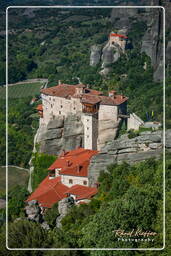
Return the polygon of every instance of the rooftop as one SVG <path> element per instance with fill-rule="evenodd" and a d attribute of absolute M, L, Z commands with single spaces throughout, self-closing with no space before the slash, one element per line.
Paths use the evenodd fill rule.
<path fill-rule="evenodd" d="M 53 205 L 54 204 L 62 199 L 67 196 L 66 195 L 65 193 L 68 189 L 68 187 L 61 183 L 61 178 L 60 176 L 53 179 L 49 179 L 48 175 L 39 185 L 37 189 L 30 195 L 26 201 L 37 200 L 42 207 L 44 207 L 51 208 Z"/>
<path fill-rule="evenodd" d="M 97 188 L 93 187 L 88 187 L 80 185 L 75 185 L 73 186 L 64 193 L 67 194 L 71 194 L 76 196 L 76 200 L 87 199 L 89 199 L 96 194 L 97 194 L 98 191 Z"/>
<path fill-rule="evenodd" d="M 118 37 L 126 39 L 128 39 L 128 37 L 127 36 L 115 33 L 110 33 L 110 36 L 114 37 Z"/>
<path fill-rule="evenodd" d="M 63 152 L 59 158 L 55 160 L 55 162 L 50 166 L 48 170 L 54 170 L 58 168 L 60 168 L 60 175 L 70 175 L 83 177 L 87 177 L 88 175 L 88 167 L 90 163 L 90 159 L 95 155 L 99 153 L 97 152 L 99 151 L 86 149 L 82 148 L 78 148 L 69 152 Z"/>
<path fill-rule="evenodd" d="M 56 86 L 40 90 L 42 91 L 40 92 L 46 95 L 61 97 L 65 98 L 72 97 L 78 97 L 80 98 L 82 103 L 96 104 L 98 103 L 106 105 L 119 105 L 123 103 L 129 99 L 123 95 L 119 95 L 115 93 L 115 95 L 114 97 L 108 96 L 104 96 L 102 92 L 95 90 L 93 90 L 85 87 L 87 86 L 82 84 L 72 85 L 65 84 L 61 84 Z M 78 94 L 76 88 L 82 88 L 84 89 L 82 93 Z"/>

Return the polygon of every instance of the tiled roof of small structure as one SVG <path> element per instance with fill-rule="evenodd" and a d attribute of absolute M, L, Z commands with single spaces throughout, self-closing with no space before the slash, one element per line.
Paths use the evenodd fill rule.
<path fill-rule="evenodd" d="M 43 109 L 42 104 L 40 104 L 35 108 L 39 111 L 43 111 Z"/>
<path fill-rule="evenodd" d="M 118 37 L 126 39 L 129 38 L 127 36 L 115 33 L 110 33 L 110 36 Z"/>
<path fill-rule="evenodd" d="M 129 98 L 122 95 L 117 95 L 117 93 L 114 97 L 104 96 L 99 96 L 101 100 L 101 104 L 106 105 L 119 105 L 127 101 L 128 99 Z"/>
<path fill-rule="evenodd" d="M 117 95 L 116 93 L 114 97 L 104 96 L 101 94 L 103 93 L 96 90 L 94 90 L 87 88 L 84 87 L 87 87 L 86 86 L 82 84 L 74 85 L 61 84 L 56 86 L 44 89 L 41 90 L 42 93 L 46 95 L 55 96 L 66 98 L 70 96 L 74 97 L 78 97 L 81 98 L 81 102 L 84 103 L 96 104 L 96 103 L 100 102 L 100 104 L 109 105 L 119 105 L 123 103 L 128 100 L 128 98 L 122 95 Z M 86 88 L 85 89 L 85 92 L 79 95 L 76 95 L 76 88 Z"/>
<path fill-rule="evenodd" d="M 76 184 L 78 185 L 75 185 L 68 189 L 65 193 L 66 194 L 71 194 L 76 196 L 76 200 L 87 199 L 91 198 L 93 196 L 98 192 L 97 188 L 93 187 L 89 187 L 80 185 Z"/>
<path fill-rule="evenodd" d="M 48 170 L 53 170 L 58 168 L 62 169 L 60 171 L 60 175 L 70 175 L 83 177 L 87 177 L 88 175 L 88 167 L 90 163 L 90 159 L 99 152 L 95 150 L 91 150 L 82 148 L 78 148 L 69 152 L 64 153 L 50 166 Z"/>
<path fill-rule="evenodd" d="M 61 178 L 60 176 L 53 179 L 49 179 L 48 175 L 39 185 L 37 189 L 30 195 L 26 201 L 37 200 L 42 207 L 44 207 L 51 208 L 53 205 L 54 204 L 60 200 L 66 197 L 66 195 L 65 193 L 68 189 L 68 187 L 61 183 Z"/>
<path fill-rule="evenodd" d="M 81 100 L 82 103 L 86 103 L 95 104 L 99 103 L 101 100 L 99 96 L 95 95 L 83 94 Z"/>

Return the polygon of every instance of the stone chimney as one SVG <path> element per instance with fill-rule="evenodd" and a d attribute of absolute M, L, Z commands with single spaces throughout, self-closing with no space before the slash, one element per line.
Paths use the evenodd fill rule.
<path fill-rule="evenodd" d="M 75 89 L 75 93 L 76 95 L 80 95 L 83 94 L 84 90 L 84 88 L 80 87 L 76 87 Z"/>

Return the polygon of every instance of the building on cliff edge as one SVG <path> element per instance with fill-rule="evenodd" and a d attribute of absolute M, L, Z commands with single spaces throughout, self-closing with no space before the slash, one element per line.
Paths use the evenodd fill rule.
<path fill-rule="evenodd" d="M 33 200 L 38 201 L 39 205 L 42 209 L 42 210 L 46 208 L 50 208 L 57 202 L 67 197 L 72 197 L 76 205 L 83 203 L 88 203 L 93 196 L 98 193 L 98 184 L 94 183 L 90 188 L 89 173 L 88 169 L 89 167 L 90 161 L 93 156 L 98 154 L 98 151 L 80 148 L 67 152 L 63 152 L 48 169 L 49 172 L 47 177 L 42 181 L 34 192 L 30 195 L 26 201 L 28 203 Z"/>
<path fill-rule="evenodd" d="M 108 96 L 103 95 L 103 93 L 99 91 L 90 89 L 86 86 L 82 84 L 73 85 L 63 84 L 59 83 L 59 85 L 41 90 L 42 104 L 38 105 L 37 109 L 40 116 L 40 124 L 46 126 L 47 126 L 50 121 L 56 119 L 60 116 L 66 117 L 71 114 L 80 115 L 83 124 L 84 130 L 84 141 L 82 146 L 86 149 L 100 150 L 109 139 L 114 139 L 120 122 L 123 118 L 127 118 L 127 102 L 128 98 L 126 96 L 117 94 L 114 90 L 109 92 Z"/>

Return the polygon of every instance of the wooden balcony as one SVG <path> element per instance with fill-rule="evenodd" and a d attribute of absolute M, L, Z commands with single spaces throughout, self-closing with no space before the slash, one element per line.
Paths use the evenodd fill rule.
<path fill-rule="evenodd" d="M 98 106 L 96 105 L 87 104 L 83 104 L 83 113 L 87 113 L 94 114 L 98 112 Z"/>

